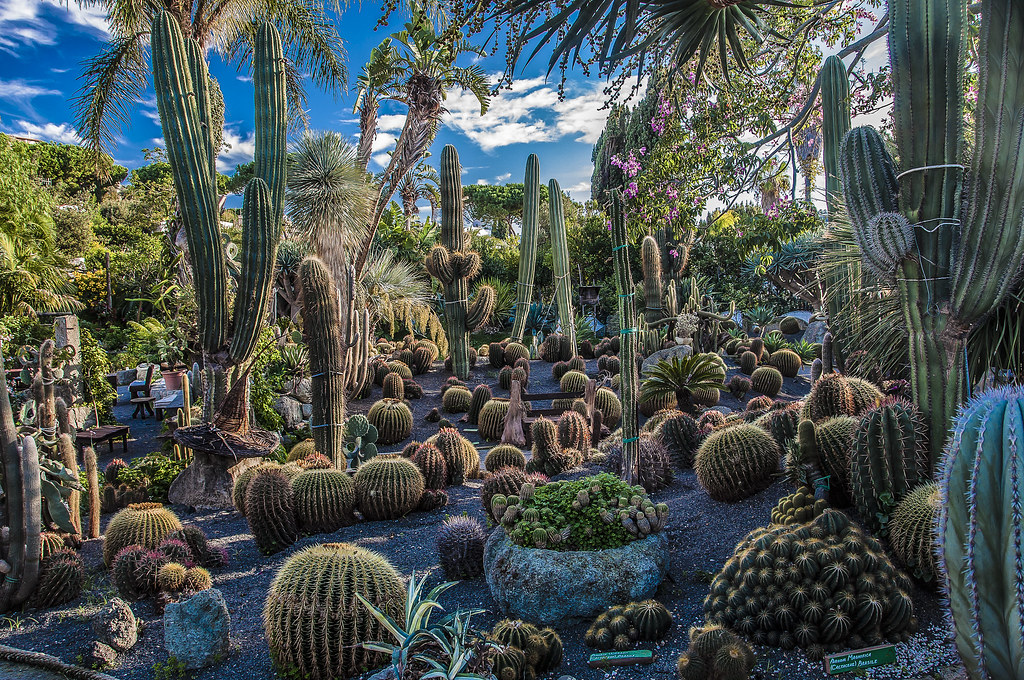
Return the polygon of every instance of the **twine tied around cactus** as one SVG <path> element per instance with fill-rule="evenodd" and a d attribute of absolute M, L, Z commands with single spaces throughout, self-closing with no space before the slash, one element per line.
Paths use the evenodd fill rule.
<path fill-rule="evenodd" d="M 941 164 L 922 166 L 909 169 L 897 175 L 896 179 L 898 181 L 904 176 L 918 172 L 922 172 L 936 169 L 957 168 L 955 169 L 966 170 L 965 166 L 961 164 L 952 163 L 950 164 Z"/>

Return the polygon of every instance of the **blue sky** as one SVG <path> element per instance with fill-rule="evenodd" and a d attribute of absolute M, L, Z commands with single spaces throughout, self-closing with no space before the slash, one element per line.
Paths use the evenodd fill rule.
<path fill-rule="evenodd" d="M 557 73 L 545 80 L 546 54 L 519 74 L 511 91 L 503 91 L 494 99 L 487 115 L 481 119 L 475 97 L 456 93 L 449 97 L 442 127 L 434 144 L 432 165 L 445 143 L 456 145 L 465 171 L 464 184 L 521 181 L 528 153 L 538 153 L 543 180 L 553 177 L 579 201 L 590 197 L 591 150 L 605 122 L 603 81 L 574 75 L 567 85 L 564 101 L 557 98 Z M 66 142 L 77 142 L 71 99 L 78 90 L 82 61 L 100 50 L 107 37 L 102 12 L 52 0 L 0 0 L 0 131 L 42 139 Z M 211 72 L 218 78 L 226 98 L 225 140 L 232 146 L 219 157 L 220 171 L 231 172 L 236 164 L 252 159 L 253 139 L 253 90 L 246 73 L 239 73 L 211 53 Z M 346 39 L 351 83 L 374 45 L 401 25 L 402 18 L 394 15 L 389 27 L 372 32 L 380 12 L 372 3 L 353 6 L 338 18 L 340 35 Z M 156 146 L 161 136 L 152 90 L 135 107 L 133 121 L 112 151 L 116 161 L 130 168 L 145 163 L 140 149 Z M 309 87 L 311 128 L 330 129 L 354 136 L 358 133 L 357 116 L 352 113 L 353 93 L 348 91 L 338 98 Z M 405 107 L 391 103 L 384 105 L 372 169 L 379 170 L 400 129 Z M 480 62 L 496 78 L 505 64 L 500 53 Z"/>

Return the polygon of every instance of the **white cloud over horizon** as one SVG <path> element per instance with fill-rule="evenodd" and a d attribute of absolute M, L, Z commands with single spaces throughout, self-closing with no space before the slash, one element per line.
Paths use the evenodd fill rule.
<path fill-rule="evenodd" d="M 23 120 L 19 120 L 16 124 L 15 134 L 40 140 L 70 144 L 80 144 L 82 140 L 73 126 L 67 123 L 55 124 L 50 122 L 38 124 Z"/>
<path fill-rule="evenodd" d="M 57 20 L 80 27 L 98 37 L 105 38 L 110 34 L 105 10 L 95 7 L 84 7 L 75 2 L 63 2 L 59 0 L 0 0 L 0 50 L 16 55 L 18 47 L 27 46 L 49 46 L 57 44 L 58 29 L 53 20 Z"/>
<path fill-rule="evenodd" d="M 244 136 L 235 128 L 226 125 L 224 129 L 223 140 L 230 148 L 222 149 L 217 159 L 217 170 L 222 173 L 231 173 L 237 165 L 254 160 L 255 144 L 255 134 L 251 132 Z"/>

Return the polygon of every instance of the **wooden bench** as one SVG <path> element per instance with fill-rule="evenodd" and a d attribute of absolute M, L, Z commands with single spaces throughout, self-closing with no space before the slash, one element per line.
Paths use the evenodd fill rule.
<path fill-rule="evenodd" d="M 118 439 L 122 440 L 123 453 L 127 455 L 129 427 L 124 425 L 108 425 L 77 431 L 76 441 L 80 452 L 87 446 L 95 447 L 98 444 L 105 442 L 109 444 L 111 455 L 114 451 L 114 441 Z"/>
<path fill-rule="evenodd" d="M 502 439 L 502 443 L 511 443 L 523 446 L 532 446 L 531 424 L 541 417 L 546 417 L 557 422 L 565 412 L 572 410 L 570 406 L 554 406 L 555 401 L 565 400 L 570 403 L 576 399 L 583 398 L 587 405 L 588 417 L 591 429 L 591 441 L 594 446 L 600 441 L 602 425 L 602 413 L 594 407 L 594 399 L 596 391 L 596 380 L 590 379 L 584 392 L 560 392 L 529 394 L 524 393 L 518 381 L 513 381 L 510 398 L 510 406 Z M 526 410 L 526 406 L 521 402 L 538 402 L 541 401 L 553 401 L 550 408 Z"/>

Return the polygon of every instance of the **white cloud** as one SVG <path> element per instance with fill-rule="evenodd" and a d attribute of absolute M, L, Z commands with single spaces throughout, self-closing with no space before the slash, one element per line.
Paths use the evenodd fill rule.
<path fill-rule="evenodd" d="M 394 132 L 401 131 L 404 125 L 406 117 L 404 114 L 388 114 L 379 116 L 377 123 L 377 129 L 381 131 Z"/>
<path fill-rule="evenodd" d="M 235 166 L 253 160 L 255 149 L 255 137 L 253 131 L 244 137 L 235 129 L 224 126 L 223 141 L 231 147 L 221 151 L 217 160 L 217 168 L 219 172 L 225 173 L 233 171 Z"/>
<path fill-rule="evenodd" d="M 95 6 L 85 7 L 75 2 L 64 2 L 60 0 L 0 0 L 0 50 L 15 54 L 20 47 L 27 45 L 36 46 L 47 46 L 57 44 L 58 29 L 53 20 L 80 26 L 90 33 L 103 38 L 109 36 L 109 26 L 104 11 Z"/>
<path fill-rule="evenodd" d="M 58 96 L 62 95 L 61 91 L 40 86 L 34 85 L 23 79 L 16 79 L 7 81 L 0 80 L 0 90 L 5 98 L 17 100 L 27 101 L 39 96 Z"/>
<path fill-rule="evenodd" d="M 506 181 L 511 178 L 511 172 L 506 172 L 496 177 L 495 180 L 498 184 Z"/>
<path fill-rule="evenodd" d="M 65 123 L 58 124 L 50 123 L 45 123 L 41 125 L 22 120 L 17 122 L 17 134 L 41 140 L 72 144 L 78 144 L 82 141 L 72 125 Z"/>
<path fill-rule="evenodd" d="M 447 113 L 442 120 L 447 126 L 460 132 L 486 151 L 514 144 L 557 141 L 567 138 L 586 144 L 594 144 L 603 129 L 608 114 L 603 82 L 586 83 L 575 86 L 569 83 L 565 98 L 559 101 L 557 89 L 542 78 L 516 80 L 510 89 L 499 91 L 492 99 L 487 114 L 479 115 L 479 103 L 471 92 L 451 91 L 446 102 Z"/>
<path fill-rule="evenodd" d="M 489 182 L 485 179 L 481 178 L 476 180 L 475 184 L 478 185 L 484 186 L 489 184 Z"/>

